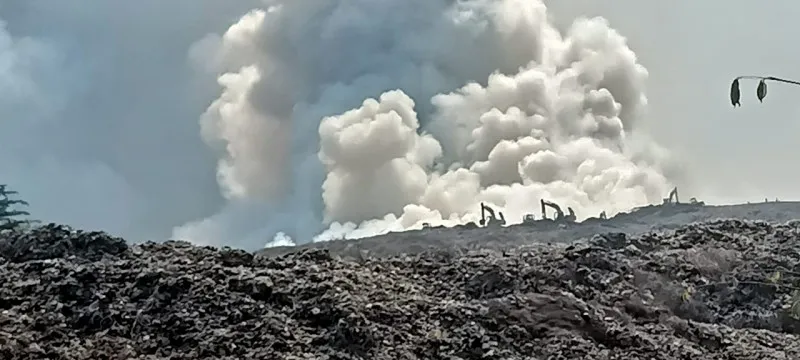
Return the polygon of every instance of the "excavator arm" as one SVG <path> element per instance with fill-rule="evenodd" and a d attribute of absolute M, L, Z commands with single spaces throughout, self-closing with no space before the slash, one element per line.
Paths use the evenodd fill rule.
<path fill-rule="evenodd" d="M 501 212 L 496 213 L 492 208 L 484 203 L 481 203 L 481 218 L 480 222 L 481 226 L 488 226 L 496 220 L 499 220 L 501 225 L 505 225 L 506 221 L 503 213 Z"/>
<path fill-rule="evenodd" d="M 493 219 L 496 218 L 496 215 L 493 209 L 483 203 L 481 203 L 482 211 L 482 213 L 488 213 L 488 216 Z M 484 216 L 483 216 L 481 217 L 486 217 Z"/>
<path fill-rule="evenodd" d="M 570 207 L 568 207 L 568 215 L 564 219 L 570 222 L 573 222 L 577 220 L 574 210 Z"/>
<path fill-rule="evenodd" d="M 670 202 L 679 203 L 679 199 L 678 194 L 677 187 L 674 187 L 672 191 L 670 192 L 669 197 Z"/>
<path fill-rule="evenodd" d="M 481 203 L 481 216 L 480 225 L 484 227 L 487 223 L 489 219 L 487 219 L 487 212 L 491 212 L 489 216 L 492 217 L 493 213 L 492 209 L 487 206 L 482 202 Z"/>
<path fill-rule="evenodd" d="M 541 208 L 541 213 L 542 219 L 547 219 L 546 213 L 546 209 L 544 200 L 540 200 Z"/>
<path fill-rule="evenodd" d="M 555 210 L 556 214 L 556 220 L 562 219 L 564 216 L 564 214 L 560 207 L 556 204 L 552 202 L 541 199 L 540 202 L 541 204 L 542 218 L 545 219 L 547 218 L 546 213 L 546 207 L 549 207 Z"/>
<path fill-rule="evenodd" d="M 675 204 L 679 203 L 679 201 L 677 187 L 674 187 L 670 192 L 668 196 L 668 197 L 663 199 L 663 205 L 671 204 Z"/>

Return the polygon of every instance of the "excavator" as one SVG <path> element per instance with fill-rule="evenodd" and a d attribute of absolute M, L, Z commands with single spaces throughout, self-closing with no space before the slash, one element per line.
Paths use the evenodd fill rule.
<path fill-rule="evenodd" d="M 673 204 L 674 205 L 681 204 L 679 200 L 677 188 L 678 187 L 674 187 L 670 193 L 668 198 L 663 198 L 663 205 L 669 205 Z M 697 198 L 691 197 L 688 204 L 699 206 L 705 205 L 705 203 L 696 199 Z"/>
<path fill-rule="evenodd" d="M 581 223 L 590 224 L 600 223 L 604 222 L 608 220 L 607 216 L 606 211 L 601 211 L 598 217 L 593 217 L 584 219 Z"/>
<path fill-rule="evenodd" d="M 541 199 L 540 201 L 541 207 L 542 219 L 547 219 L 546 208 L 549 207 L 555 210 L 556 214 L 555 219 L 552 219 L 558 222 L 564 221 L 567 222 L 576 222 L 576 216 L 573 209 L 569 206 L 568 209 L 569 214 L 565 215 L 560 206 L 552 202 Z"/>
<path fill-rule="evenodd" d="M 495 226 L 502 226 L 506 225 L 506 221 L 503 213 L 498 211 L 496 215 L 494 210 L 483 202 L 481 202 L 481 215 L 480 226 L 490 227 Z"/>
<path fill-rule="evenodd" d="M 522 224 L 531 225 L 536 223 L 535 215 L 533 214 L 525 214 L 523 217 L 523 219 Z"/>
<path fill-rule="evenodd" d="M 675 186 L 669 194 L 667 198 L 663 198 L 663 205 L 672 204 L 676 204 L 680 203 L 679 200 L 677 189 Z"/>

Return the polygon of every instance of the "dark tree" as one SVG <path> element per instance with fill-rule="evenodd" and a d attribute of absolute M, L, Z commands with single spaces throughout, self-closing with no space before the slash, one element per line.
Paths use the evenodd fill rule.
<path fill-rule="evenodd" d="M 16 229 L 25 226 L 30 225 L 32 222 L 26 219 L 20 219 L 19 217 L 30 216 L 29 212 L 23 210 L 15 209 L 20 206 L 26 206 L 30 205 L 26 201 L 12 198 L 12 196 L 18 194 L 18 192 L 8 189 L 6 185 L 0 184 L 0 230 L 5 230 Z"/>

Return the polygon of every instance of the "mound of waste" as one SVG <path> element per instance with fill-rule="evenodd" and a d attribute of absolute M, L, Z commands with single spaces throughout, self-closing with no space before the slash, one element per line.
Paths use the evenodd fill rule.
<path fill-rule="evenodd" d="M 194 246 L 183 242 L 151 243 L 128 246 L 121 239 L 51 225 L 30 231 L 0 233 L 0 359 L 542 359 L 800 359 L 800 275 L 800 247 L 797 223 L 775 224 L 726 220 L 687 226 L 674 231 L 631 238 L 621 234 L 596 235 L 591 241 L 565 246 L 538 245 L 501 252 L 453 250 L 350 262 L 322 250 L 308 249 L 279 257 L 263 257 L 236 250 Z"/>

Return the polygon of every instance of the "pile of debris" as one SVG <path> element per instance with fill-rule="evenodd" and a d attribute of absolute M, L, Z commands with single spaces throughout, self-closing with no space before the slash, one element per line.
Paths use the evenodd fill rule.
<path fill-rule="evenodd" d="M 322 250 L 308 249 L 280 257 L 264 257 L 237 250 L 193 246 L 182 242 L 128 246 L 123 240 L 100 233 L 86 233 L 52 225 L 33 231 L 0 233 L 0 359 L 555 359 L 800 359 L 800 307 L 795 289 L 800 286 L 800 250 L 796 224 L 771 225 L 766 223 L 729 220 L 683 227 L 673 232 L 629 238 L 622 234 L 606 234 L 587 242 L 565 246 L 538 245 L 501 253 L 489 251 L 462 253 L 443 251 L 350 262 Z"/>

